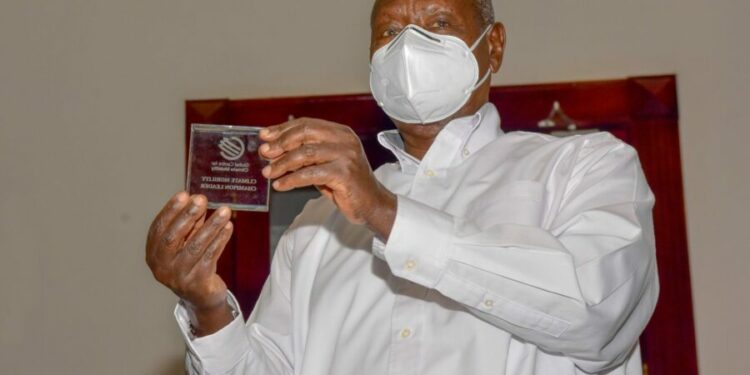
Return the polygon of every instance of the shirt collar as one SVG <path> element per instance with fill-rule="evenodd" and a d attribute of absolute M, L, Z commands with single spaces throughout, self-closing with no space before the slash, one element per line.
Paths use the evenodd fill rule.
<path fill-rule="evenodd" d="M 429 158 L 433 168 L 444 168 L 458 164 L 491 142 L 503 133 L 500 127 L 500 116 L 495 106 L 491 103 L 486 103 L 473 115 L 454 119 L 441 130 L 430 148 L 423 161 Z M 379 143 L 394 154 L 398 161 L 403 172 L 408 173 L 415 173 L 421 162 L 406 152 L 404 148 L 404 143 L 397 129 L 381 131 L 378 135 Z"/>

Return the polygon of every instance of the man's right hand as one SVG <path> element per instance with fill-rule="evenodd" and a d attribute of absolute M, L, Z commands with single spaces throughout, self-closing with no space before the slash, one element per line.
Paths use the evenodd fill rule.
<path fill-rule="evenodd" d="M 231 212 L 226 206 L 218 209 L 206 220 L 207 199 L 200 195 L 189 196 L 184 192 L 180 192 L 170 199 L 153 221 L 148 234 L 146 249 L 146 261 L 157 281 L 165 285 L 183 300 L 189 311 L 195 335 L 199 337 L 215 333 L 233 320 L 231 309 L 227 302 L 227 286 L 216 272 L 218 260 L 233 232 L 233 227 L 230 221 Z"/>

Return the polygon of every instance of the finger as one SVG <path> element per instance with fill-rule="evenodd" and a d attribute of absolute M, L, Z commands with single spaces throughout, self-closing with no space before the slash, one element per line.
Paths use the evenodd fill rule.
<path fill-rule="evenodd" d="M 203 225 L 205 223 L 207 212 L 206 210 L 194 224 L 189 234 L 185 240 L 185 243 L 193 238 L 198 231 Z"/>
<path fill-rule="evenodd" d="M 260 146 L 259 151 L 264 158 L 272 160 L 278 157 L 286 151 L 282 145 L 278 142 L 284 137 L 284 135 L 297 130 L 297 133 L 303 135 L 308 132 L 313 125 L 314 120 L 310 120 L 305 118 L 300 118 L 275 126 L 263 129 L 262 134 L 266 134 L 266 136 L 261 136 L 261 139 L 268 142 Z M 299 141 L 304 143 L 304 138 Z"/>
<path fill-rule="evenodd" d="M 219 234 L 230 218 L 230 210 L 226 207 L 220 207 L 211 216 L 190 241 L 189 240 L 177 255 L 175 267 L 179 269 L 186 274 L 190 271 L 197 260 L 204 254 L 212 240 Z"/>
<path fill-rule="evenodd" d="M 275 139 L 261 146 L 263 156 L 268 159 L 276 159 L 284 153 L 295 149 L 304 144 L 312 144 L 321 143 L 325 141 L 337 142 L 341 139 L 338 128 L 340 125 L 316 119 L 300 119 L 298 123 L 288 127 L 281 131 Z"/>
<path fill-rule="evenodd" d="M 260 135 L 261 140 L 268 142 L 272 141 L 278 138 L 279 135 L 289 129 L 299 125 L 307 121 L 309 118 L 297 118 L 277 125 L 269 126 L 261 130 L 259 135 Z"/>
<path fill-rule="evenodd" d="M 281 192 L 291 190 L 297 188 L 315 185 L 325 186 L 330 187 L 330 184 L 333 182 L 336 175 L 333 163 L 330 162 L 325 164 L 305 167 L 280 178 L 273 182 L 274 189 Z"/>
<path fill-rule="evenodd" d="M 163 233 L 174 218 L 184 207 L 187 203 L 189 196 L 185 191 L 177 193 L 173 196 L 169 200 L 156 216 L 149 229 L 147 237 L 145 257 L 146 262 L 152 270 L 157 270 L 159 262 L 165 255 L 161 250 L 164 239 Z"/>
<path fill-rule="evenodd" d="M 154 220 L 151 228 L 150 235 L 160 235 L 172 221 L 177 214 L 184 208 L 188 200 L 188 193 L 181 191 L 172 196 L 168 202 L 163 207 L 157 215 Z"/>
<path fill-rule="evenodd" d="M 298 148 L 284 154 L 262 169 L 262 173 L 266 178 L 273 179 L 278 178 L 288 173 L 310 165 L 323 164 L 341 157 L 344 152 L 341 147 L 327 143 L 319 144 L 305 144 Z"/>
<path fill-rule="evenodd" d="M 216 273 L 218 260 L 226 247 L 227 243 L 230 241 L 233 231 L 233 225 L 231 221 L 226 223 L 219 233 L 211 242 L 202 257 L 194 264 L 193 269 L 189 272 L 196 274 L 202 274 L 207 276 Z"/>
<path fill-rule="evenodd" d="M 163 255 L 173 255 L 178 252 L 181 246 L 192 229 L 196 221 L 205 214 L 207 203 L 206 197 L 201 195 L 194 195 L 180 212 L 176 215 L 168 226 L 165 232 L 161 235 L 163 249 L 166 250 Z"/>

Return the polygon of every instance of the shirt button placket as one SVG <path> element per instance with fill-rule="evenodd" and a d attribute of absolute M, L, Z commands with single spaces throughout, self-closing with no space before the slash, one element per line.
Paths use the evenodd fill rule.
<path fill-rule="evenodd" d="M 391 335 L 390 358 L 388 375 L 410 375 L 418 373 L 421 364 L 421 347 L 420 332 L 422 328 L 423 302 L 410 296 L 413 292 L 411 284 L 405 282 L 398 286 L 399 291 L 394 302 L 391 319 L 392 330 Z M 404 263 L 414 262 L 416 268 L 416 261 L 408 260 Z"/>

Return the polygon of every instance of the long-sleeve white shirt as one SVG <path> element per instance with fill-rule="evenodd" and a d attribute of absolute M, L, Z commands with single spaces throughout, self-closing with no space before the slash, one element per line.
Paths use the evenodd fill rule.
<path fill-rule="evenodd" d="M 247 322 L 240 317 L 215 334 L 200 338 L 190 337 L 187 312 L 179 304 L 175 313 L 188 345 L 187 366 L 191 374 L 401 375 L 432 374 L 508 375 L 605 373 L 630 375 L 642 373 L 637 340 L 657 303 L 658 287 L 651 210 L 655 202 L 633 149 L 606 133 L 561 138 L 522 132 L 503 134 L 496 108 L 488 103 L 476 115 L 454 120 L 442 130 L 421 162 L 408 155 L 396 130 L 380 133 L 379 141 L 396 155 L 398 163 L 386 164 L 374 172 L 381 183 L 398 196 L 397 216 L 387 243 L 363 226 L 351 224 L 325 197 L 309 202 L 281 239 L 259 301 Z"/>

